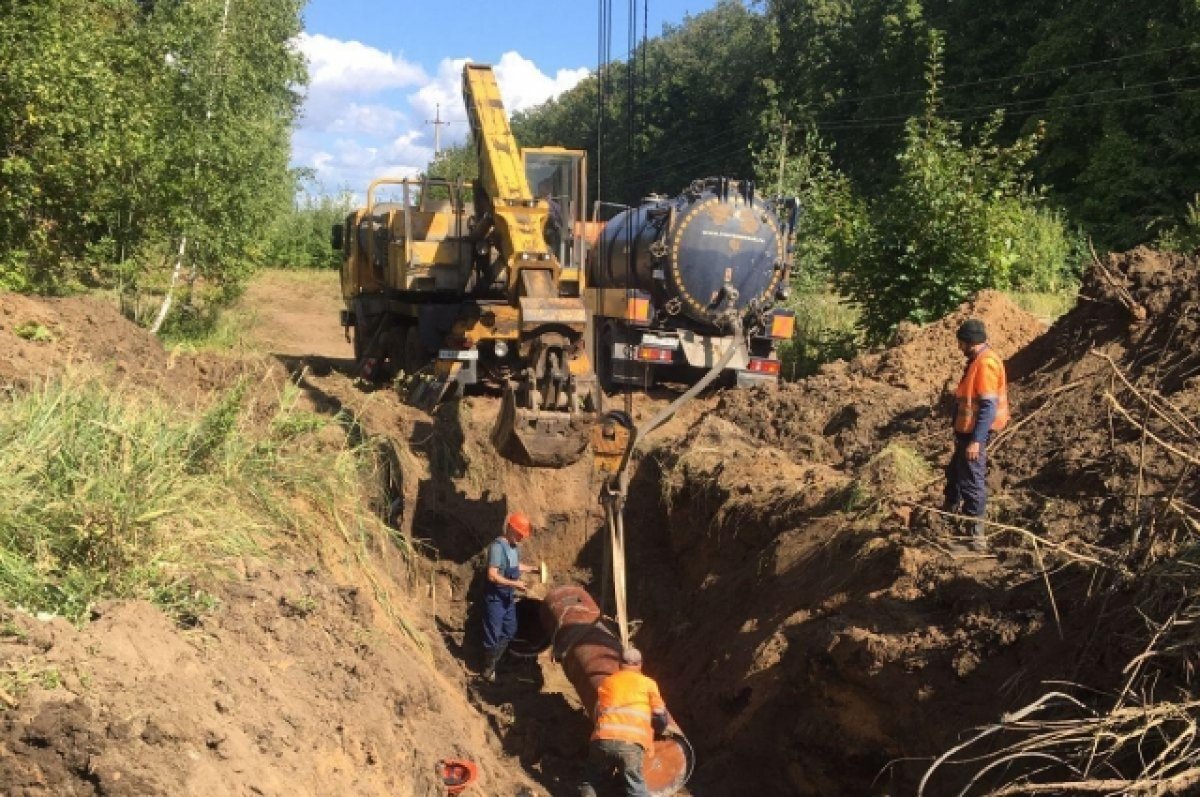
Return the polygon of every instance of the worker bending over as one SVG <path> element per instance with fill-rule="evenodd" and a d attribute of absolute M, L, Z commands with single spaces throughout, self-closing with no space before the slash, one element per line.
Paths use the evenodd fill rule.
<path fill-rule="evenodd" d="M 955 392 L 955 409 L 953 427 L 955 439 L 954 453 L 946 469 L 945 511 L 968 516 L 976 520 L 970 521 L 971 549 L 985 552 L 987 546 L 983 520 L 986 509 L 986 494 L 987 446 L 990 432 L 1003 431 L 1009 420 L 1006 374 L 1003 361 L 988 345 L 984 323 L 977 319 L 968 319 L 960 327 L 956 335 L 960 351 L 968 358 L 964 374 Z"/>
<path fill-rule="evenodd" d="M 524 513 L 514 512 L 507 515 L 502 533 L 489 545 L 484 596 L 483 639 L 485 658 L 482 676 L 488 682 L 495 682 L 497 666 L 517 630 L 516 603 L 515 592 L 525 592 L 526 586 L 521 579 L 522 574 L 536 570 L 534 566 L 521 564 L 518 545 L 531 534 L 531 522 Z"/>
<path fill-rule="evenodd" d="M 596 797 L 595 784 L 611 778 L 614 769 L 622 780 L 626 797 L 649 797 L 643 774 L 643 755 L 651 749 L 655 735 L 668 729 L 671 721 L 657 684 L 641 672 L 643 658 L 639 650 L 631 647 L 623 651 L 620 669 L 600 682 L 594 714 L 595 726 L 590 742 L 585 777 L 580 789 L 580 797 Z"/>

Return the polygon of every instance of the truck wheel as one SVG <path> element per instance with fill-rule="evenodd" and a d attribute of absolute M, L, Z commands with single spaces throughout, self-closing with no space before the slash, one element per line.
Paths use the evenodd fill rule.
<path fill-rule="evenodd" d="M 364 334 L 360 324 L 356 322 L 353 328 L 352 336 L 353 354 L 354 362 L 356 367 L 361 366 L 364 354 L 365 342 Z"/>
<path fill-rule="evenodd" d="M 426 352 L 421 342 L 418 325 L 407 325 L 404 331 L 403 342 L 403 353 L 400 361 L 401 367 L 407 375 L 415 374 L 427 365 L 433 359 Z"/>
<path fill-rule="evenodd" d="M 604 393 L 610 395 L 616 391 L 616 385 L 613 379 L 613 347 L 616 339 L 611 325 L 606 323 L 601 326 L 596 337 L 596 351 L 595 366 L 598 384 Z"/>

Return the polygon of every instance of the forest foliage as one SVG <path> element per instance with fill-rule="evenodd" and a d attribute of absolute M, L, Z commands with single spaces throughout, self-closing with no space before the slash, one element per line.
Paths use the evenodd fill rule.
<path fill-rule="evenodd" d="M 1101 251 L 1150 242 L 1183 247 L 1195 241 L 1200 138 L 1191 133 L 1200 123 L 1200 7 L 1192 0 L 1157 0 L 1135 5 L 1063 0 L 1052 5 L 1026 0 L 983 7 L 944 0 L 772 0 L 755 6 L 722 0 L 714 9 L 669 27 L 562 96 L 514 118 L 514 130 L 523 145 L 557 144 L 589 151 L 602 200 L 632 204 L 650 192 L 673 193 L 704 175 L 757 176 L 761 192 L 800 195 L 806 211 L 797 245 L 796 300 L 834 289 L 859 308 L 862 330 L 870 341 L 884 339 L 898 321 L 934 319 L 980 287 L 1044 291 L 1069 290 L 1090 238 Z M 470 152 L 450 151 L 432 166 L 470 175 Z M 820 345 L 845 352 L 851 341 L 841 338 Z"/>
<path fill-rule="evenodd" d="M 301 30 L 301 0 L 98 0 L 82 4 L 56 0 L 11 0 L 0 14 L 0 243 L 0 288 L 51 293 L 114 285 L 133 291 L 166 278 L 180 264 L 188 279 L 235 287 L 266 257 L 264 231 L 291 205 L 296 182 L 288 167 L 290 136 L 306 74 L 303 58 L 290 43 Z"/>
<path fill-rule="evenodd" d="M 1151 0 L 1137 4 L 1020 0 L 987 6 L 942 0 L 720 0 L 715 7 L 643 39 L 572 90 L 512 119 L 520 143 L 588 149 L 593 192 L 608 203 L 631 204 L 652 193 L 671 194 L 705 176 L 757 177 L 761 193 L 799 195 L 805 209 L 797 242 L 796 299 L 836 291 L 856 307 L 862 335 L 881 340 L 900 319 L 928 320 L 980 287 L 1068 290 L 1089 238 L 1100 251 L 1150 242 L 1185 249 L 1200 240 L 1196 176 L 1200 166 L 1200 5 L 1194 0 Z M 10 0 L 0 18 L 0 287 L 54 293 L 95 285 L 159 291 L 177 271 L 232 292 L 257 265 L 333 266 L 326 229 L 348 207 L 349 197 L 302 198 L 299 175 L 288 169 L 288 141 L 305 78 L 304 60 L 290 43 L 301 29 L 299 0 L 100 0 L 80 6 L 60 0 Z M 431 175 L 473 177 L 477 166 L 470 145 L 444 150 L 428 168 Z M 852 342 L 843 337 L 817 346 L 844 351 Z"/>

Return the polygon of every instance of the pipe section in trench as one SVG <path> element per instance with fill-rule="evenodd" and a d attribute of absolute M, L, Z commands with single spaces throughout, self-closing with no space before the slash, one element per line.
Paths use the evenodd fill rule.
<path fill-rule="evenodd" d="M 589 715 L 593 712 L 600 682 L 620 668 L 621 641 L 601 621 L 601 611 L 583 586 L 567 585 L 551 589 L 543 600 L 525 599 L 518 601 L 518 632 L 509 650 L 517 655 L 532 656 L 551 647 L 554 660 L 559 661 Z M 694 752 L 684 736 L 669 732 L 665 738 L 655 740 L 653 749 L 644 756 L 643 770 L 651 797 L 670 797 L 685 785 L 694 767 Z"/>

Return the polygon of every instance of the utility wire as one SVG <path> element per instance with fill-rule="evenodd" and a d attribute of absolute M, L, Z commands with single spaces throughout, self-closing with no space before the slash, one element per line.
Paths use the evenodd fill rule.
<path fill-rule="evenodd" d="M 1167 53 L 1200 48 L 1200 43 L 1191 43 L 1174 47 L 1155 49 L 1109 58 L 1045 68 L 1040 70 L 1012 73 L 1000 76 L 944 85 L 939 90 L 946 91 L 978 87 L 991 84 L 1050 74 L 1061 74 L 1084 68 L 1144 58 Z M 870 95 L 845 97 L 832 101 L 827 107 L 845 104 L 865 103 L 872 100 L 904 97 L 925 94 L 926 88 L 886 92 Z"/>

